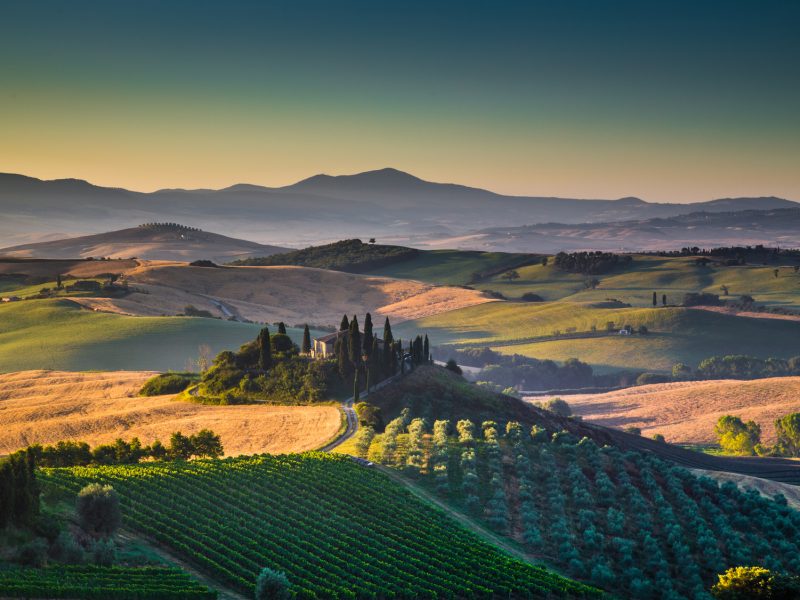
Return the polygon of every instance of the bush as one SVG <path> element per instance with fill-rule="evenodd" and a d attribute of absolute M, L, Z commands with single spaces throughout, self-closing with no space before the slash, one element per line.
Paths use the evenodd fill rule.
<path fill-rule="evenodd" d="M 287 577 L 285 573 L 268 568 L 263 568 L 256 581 L 255 594 L 256 600 L 288 600 L 291 598 L 290 585 Z"/>
<path fill-rule="evenodd" d="M 47 565 L 48 549 L 48 545 L 45 539 L 41 538 L 37 538 L 19 548 L 17 555 L 17 561 L 24 566 L 37 567 L 43 567 Z"/>
<path fill-rule="evenodd" d="M 729 568 L 724 574 L 718 575 L 718 581 L 711 589 L 712 596 L 719 600 L 790 600 L 800 598 L 800 578 L 771 572 L 763 567 L 741 567 Z"/>
<path fill-rule="evenodd" d="M 86 486 L 80 490 L 77 500 L 76 511 L 81 528 L 88 534 L 95 538 L 106 538 L 112 536 L 121 523 L 121 515 L 118 495 L 110 485 L 102 485 L 95 483 Z"/>
<path fill-rule="evenodd" d="M 109 567 L 113 565 L 116 560 L 116 548 L 114 542 L 110 539 L 104 540 L 100 539 L 93 542 L 90 549 L 93 563 L 98 566 Z"/>
<path fill-rule="evenodd" d="M 759 425 L 753 421 L 749 421 L 745 423 L 738 417 L 730 415 L 723 415 L 718 421 L 715 427 L 715 433 L 717 434 L 720 446 L 727 452 L 733 454 L 750 456 L 755 454 L 755 447 L 760 444 L 760 436 L 761 430 Z"/>
<path fill-rule="evenodd" d="M 560 398 L 553 398 L 545 402 L 539 404 L 539 407 L 562 417 L 569 417 L 573 414 L 571 408 L 567 402 Z"/>
<path fill-rule="evenodd" d="M 85 556 L 83 549 L 76 541 L 71 533 L 67 531 L 61 531 L 55 541 L 51 544 L 49 552 L 52 558 L 62 563 L 71 564 L 80 564 L 84 562 Z"/>
<path fill-rule="evenodd" d="M 445 366 L 446 369 L 460 375 L 464 374 L 462 370 L 458 365 L 455 360 L 451 358 L 447 362 Z"/>
<path fill-rule="evenodd" d="M 666 375 L 655 373 L 642 373 L 637 377 L 636 381 L 636 385 L 645 385 L 662 383 L 666 383 L 671 381 L 670 377 Z"/>
<path fill-rule="evenodd" d="M 187 305 L 184 309 L 184 316 L 192 317 L 215 318 L 209 311 L 200 309 L 192 305 Z"/>
<path fill-rule="evenodd" d="M 544 298 L 539 295 L 534 293 L 529 292 L 524 294 L 520 297 L 520 301 L 531 302 L 545 302 Z"/>
<path fill-rule="evenodd" d="M 139 396 L 154 396 L 180 393 L 190 386 L 193 382 L 192 378 L 186 374 L 174 373 L 162 373 L 148 380 L 143 386 L 139 392 Z"/>
<path fill-rule="evenodd" d="M 366 402 L 360 402 L 354 407 L 361 426 L 371 427 L 377 431 L 382 431 L 384 428 L 384 423 L 380 407 L 374 405 Z"/>

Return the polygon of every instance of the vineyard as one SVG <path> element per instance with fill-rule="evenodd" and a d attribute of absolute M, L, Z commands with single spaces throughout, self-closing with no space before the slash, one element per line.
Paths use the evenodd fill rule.
<path fill-rule="evenodd" d="M 800 514 L 789 508 L 782 496 L 770 501 L 754 491 L 743 493 L 732 482 L 723 485 L 645 453 L 621 451 L 611 446 L 600 448 L 588 438 L 580 440 L 567 433 L 548 434 L 537 427 L 527 431 L 514 422 L 508 424 L 502 436 L 496 423 L 486 421 L 479 427 L 464 419 L 453 426 L 447 421 L 435 421 L 431 430 L 425 421 L 402 415 L 387 425 L 385 433 L 375 436 L 367 429 L 360 430 L 356 446 L 363 455 L 404 472 L 465 513 L 483 520 L 490 528 L 518 542 L 523 548 L 572 576 L 627 597 L 676 600 L 682 598 L 705 599 L 717 573 L 736 565 L 760 565 L 779 571 L 800 572 Z"/>
<path fill-rule="evenodd" d="M 217 593 L 195 582 L 186 574 L 178 569 L 158 567 L 131 568 L 86 566 L 61 566 L 42 569 L 0 569 L 0 598 L 61 598 L 95 600 L 210 600 L 217 599 Z"/>
<path fill-rule="evenodd" d="M 519 561 L 484 542 L 380 472 L 360 466 L 347 457 L 315 453 L 301 455 L 261 456 L 219 460 L 40 470 L 39 481 L 74 493 L 91 481 L 111 485 L 120 493 L 125 524 L 163 543 L 222 582 L 252 595 L 257 574 L 265 567 L 285 572 L 296 598 L 463 598 L 594 597 L 598 591 L 535 566 Z"/>

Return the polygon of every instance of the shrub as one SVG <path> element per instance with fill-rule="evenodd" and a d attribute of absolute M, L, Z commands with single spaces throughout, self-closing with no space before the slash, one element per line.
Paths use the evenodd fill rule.
<path fill-rule="evenodd" d="M 654 441 L 662 443 L 666 443 L 666 441 L 664 435 L 659 433 L 657 433 L 652 436 L 652 438 Z"/>
<path fill-rule="evenodd" d="M 637 377 L 636 381 L 636 385 L 645 385 L 662 383 L 666 383 L 672 380 L 670 377 L 666 375 L 655 373 L 642 373 Z"/>
<path fill-rule="evenodd" d="M 748 567 L 741 567 L 729 568 L 725 573 L 718 575 L 718 581 L 711 589 L 712 596 L 719 600 L 790 600 L 800 597 L 800 578 L 771 572 L 765 568 L 756 566 Z"/>
<path fill-rule="evenodd" d="M 102 485 L 95 483 L 86 486 L 80 490 L 77 500 L 76 511 L 81 528 L 89 535 L 96 538 L 106 538 L 112 536 L 121 523 L 121 515 L 118 495 L 110 485 Z"/>
<path fill-rule="evenodd" d="M 446 369 L 451 371 L 461 376 L 463 372 L 454 359 L 450 358 L 447 362 L 445 366 Z"/>
<path fill-rule="evenodd" d="M 66 564 L 80 564 L 84 562 L 85 556 L 83 549 L 76 541 L 71 533 L 67 531 L 61 531 L 55 541 L 51 544 L 49 552 L 53 559 Z"/>
<path fill-rule="evenodd" d="M 760 444 L 760 426 L 756 423 L 752 421 L 745 423 L 738 417 L 730 415 L 723 415 L 718 421 L 715 427 L 715 432 L 718 437 L 720 446 L 728 453 L 743 455 L 754 455 L 756 446 Z"/>
<path fill-rule="evenodd" d="M 200 309 L 192 305 L 187 305 L 184 309 L 184 316 L 192 317 L 215 318 L 209 311 Z"/>
<path fill-rule="evenodd" d="M 255 594 L 256 600 L 289 600 L 291 596 L 289 581 L 285 573 L 268 568 L 263 568 L 256 581 Z"/>
<path fill-rule="evenodd" d="M 539 295 L 534 293 L 529 292 L 524 294 L 520 297 L 520 301 L 531 302 L 545 302 L 544 298 Z"/>
<path fill-rule="evenodd" d="M 90 552 L 93 563 L 98 566 L 109 567 L 113 565 L 116 560 L 116 547 L 112 539 L 100 540 L 96 540 L 91 544 Z"/>
<path fill-rule="evenodd" d="M 567 402 L 560 398 L 553 398 L 538 405 L 543 409 L 563 417 L 568 417 L 572 415 L 572 411 L 571 408 Z"/>
<path fill-rule="evenodd" d="M 173 373 L 162 373 L 148 380 L 143 386 L 139 392 L 139 396 L 154 396 L 170 394 L 176 394 L 182 392 L 192 384 L 192 380 L 187 374 Z"/>
<path fill-rule="evenodd" d="M 17 561 L 23 565 L 33 567 L 43 567 L 47 565 L 48 546 L 46 540 L 42 538 L 37 538 L 20 547 L 17 554 Z"/>
<path fill-rule="evenodd" d="M 377 431 L 382 431 L 384 427 L 384 423 L 381 408 L 367 402 L 360 402 L 354 407 L 359 420 L 359 425 L 371 427 Z"/>

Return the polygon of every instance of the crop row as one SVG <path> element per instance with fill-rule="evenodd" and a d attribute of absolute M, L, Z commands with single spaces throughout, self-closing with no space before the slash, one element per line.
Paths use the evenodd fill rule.
<path fill-rule="evenodd" d="M 446 515 L 422 502 L 381 473 L 359 466 L 345 457 L 317 454 L 245 457 L 220 460 L 43 470 L 40 479 L 75 492 L 89 481 L 111 484 L 121 496 L 125 523 L 161 541 L 231 585 L 251 594 L 256 576 L 264 566 L 286 572 L 297 598 L 438 598 L 542 597 L 551 594 L 569 596 L 592 595 L 592 589 L 508 556 L 459 527 Z"/>

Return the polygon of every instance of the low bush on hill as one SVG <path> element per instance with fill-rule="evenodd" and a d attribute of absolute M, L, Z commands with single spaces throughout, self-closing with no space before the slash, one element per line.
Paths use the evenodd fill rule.
<path fill-rule="evenodd" d="M 139 391 L 139 395 L 144 396 L 155 396 L 180 393 L 200 379 L 195 373 L 162 373 L 148 380 Z"/>
<path fill-rule="evenodd" d="M 606 273 L 621 265 L 628 266 L 633 260 L 631 255 L 620 255 L 598 251 L 594 252 L 578 252 L 570 253 L 560 252 L 554 256 L 554 264 L 559 270 L 588 275 L 594 275 Z"/>

